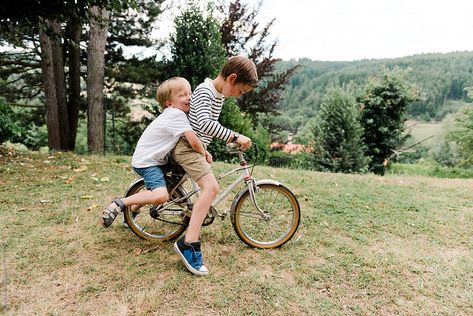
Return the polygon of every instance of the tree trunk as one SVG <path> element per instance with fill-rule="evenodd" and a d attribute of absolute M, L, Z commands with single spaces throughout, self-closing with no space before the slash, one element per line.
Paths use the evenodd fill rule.
<path fill-rule="evenodd" d="M 55 20 L 50 22 L 51 29 L 53 33 L 50 37 L 52 51 L 55 82 L 56 96 L 58 109 L 59 123 L 60 145 L 62 150 L 69 150 L 70 129 L 69 124 L 69 118 L 66 100 L 66 86 L 64 64 L 64 57 L 63 44 L 61 43 L 62 33 L 61 26 L 58 21 Z"/>
<path fill-rule="evenodd" d="M 48 143 L 49 148 L 53 150 L 70 150 L 68 143 L 70 134 L 68 113 L 66 105 L 66 90 L 64 69 L 63 48 L 60 40 L 61 36 L 61 26 L 59 22 L 48 20 L 41 20 L 42 24 L 40 27 L 40 40 L 41 50 L 42 72 L 45 93 L 46 97 L 47 117 Z"/>
<path fill-rule="evenodd" d="M 87 76 L 88 86 L 87 90 L 88 108 L 88 148 L 89 152 L 93 153 L 104 154 L 104 143 L 105 139 L 104 134 L 104 114 L 103 99 L 104 77 L 104 55 L 107 36 L 108 13 L 106 9 L 100 9 L 94 6 L 90 8 L 90 34 L 87 61 Z"/>
<path fill-rule="evenodd" d="M 60 131 L 59 122 L 60 120 L 56 92 L 56 84 L 53 58 L 53 51 L 50 38 L 43 29 L 44 26 L 40 26 L 40 38 L 42 73 L 45 95 L 46 95 L 47 119 L 48 143 L 49 148 L 53 150 L 61 150 Z M 45 24 L 49 24 L 46 21 Z"/>
<path fill-rule="evenodd" d="M 69 124 L 70 132 L 68 146 L 70 150 L 74 150 L 77 133 L 79 112 L 80 94 L 80 47 L 79 47 L 81 31 L 81 24 L 78 22 L 71 22 L 69 32 L 69 73 L 69 98 L 68 102 Z"/>

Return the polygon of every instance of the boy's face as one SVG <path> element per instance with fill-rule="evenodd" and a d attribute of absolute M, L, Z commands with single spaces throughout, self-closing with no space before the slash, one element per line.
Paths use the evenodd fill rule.
<path fill-rule="evenodd" d="M 240 83 L 235 83 L 236 78 L 236 74 L 231 75 L 225 79 L 225 82 L 222 89 L 222 94 L 226 97 L 231 97 L 229 96 L 237 97 L 237 98 L 253 89 L 253 87 L 248 84 Z"/>
<path fill-rule="evenodd" d="M 166 105 L 169 107 L 173 107 L 181 110 L 182 111 L 187 113 L 189 111 L 190 107 L 191 90 L 187 87 L 181 87 L 172 92 L 170 99 L 166 101 Z"/>

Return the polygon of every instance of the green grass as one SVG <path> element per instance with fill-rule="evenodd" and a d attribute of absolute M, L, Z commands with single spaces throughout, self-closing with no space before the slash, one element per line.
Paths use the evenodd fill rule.
<path fill-rule="evenodd" d="M 451 167 L 443 166 L 433 161 L 424 160 L 413 164 L 399 163 L 393 163 L 388 171 L 391 174 L 403 175 L 416 176 L 422 176 L 442 178 L 458 178 L 469 179 L 473 178 L 473 169 L 468 169 L 457 167 Z"/>
<path fill-rule="evenodd" d="M 167 315 L 300 315 L 473 315 L 473 205 L 473 180 L 389 175 L 384 177 L 336 174 L 256 167 L 256 177 L 281 180 L 297 194 L 302 210 L 302 223 L 294 239 L 280 249 L 270 250 L 250 249 L 237 238 L 228 219 L 203 228 L 202 236 L 205 261 L 211 273 L 206 277 L 196 277 L 187 272 L 169 243 L 154 243 L 141 240 L 116 222 L 109 230 L 99 226 L 99 212 L 110 199 L 123 193 L 135 176 L 129 165 L 129 157 L 107 156 L 79 156 L 67 153 L 41 154 L 34 153 L 0 156 L 0 201 L 1 235 L 0 314 L 83 314 L 106 315 L 148 314 Z M 215 174 L 230 168 L 228 164 L 214 163 Z M 136 248 L 144 250 L 137 256 Z"/>
<path fill-rule="evenodd" d="M 406 127 L 411 127 L 405 131 L 409 132 L 412 137 L 408 144 L 416 142 L 431 136 L 433 136 L 439 133 L 442 127 L 442 123 L 438 122 L 419 122 L 414 120 L 410 120 L 405 123 Z M 430 146 L 434 143 L 434 138 L 431 138 L 422 143 L 423 145 Z"/>

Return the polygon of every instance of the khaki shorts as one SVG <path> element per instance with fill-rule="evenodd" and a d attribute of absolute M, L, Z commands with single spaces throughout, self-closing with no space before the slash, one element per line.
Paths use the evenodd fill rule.
<path fill-rule="evenodd" d="M 175 147 L 172 152 L 172 157 L 190 176 L 196 182 L 206 174 L 212 174 L 212 170 L 210 164 L 206 161 L 205 157 L 199 153 L 195 152 L 185 138 L 180 138 L 180 139 Z"/>

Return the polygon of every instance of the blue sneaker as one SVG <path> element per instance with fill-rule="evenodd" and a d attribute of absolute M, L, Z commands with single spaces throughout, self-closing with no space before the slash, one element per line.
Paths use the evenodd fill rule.
<path fill-rule="evenodd" d="M 207 275 L 209 272 L 207 268 L 203 265 L 202 261 L 201 242 L 196 242 L 188 244 L 184 242 L 184 236 L 174 243 L 174 248 L 176 252 L 180 255 L 184 263 L 188 270 L 194 274 L 201 275 Z"/>

